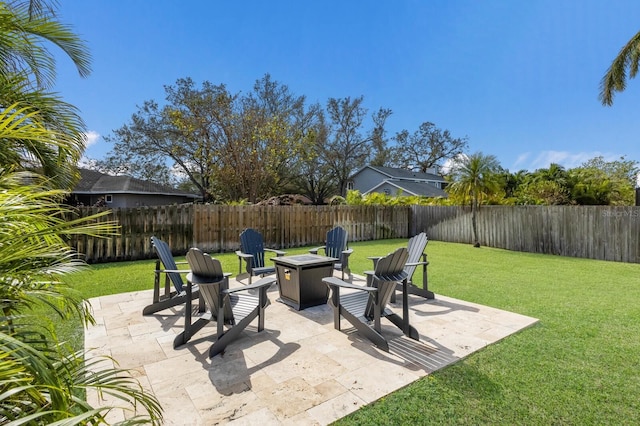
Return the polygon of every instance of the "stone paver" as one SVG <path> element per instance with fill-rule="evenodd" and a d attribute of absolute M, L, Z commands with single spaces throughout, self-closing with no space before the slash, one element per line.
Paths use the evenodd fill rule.
<path fill-rule="evenodd" d="M 268 293 L 272 303 L 266 310 L 265 331 L 258 333 L 254 324 L 248 327 L 241 338 L 231 344 L 223 355 L 208 360 L 207 353 L 215 331 L 214 323 L 202 329 L 188 344 L 176 349 L 172 347 L 173 337 L 181 331 L 184 323 L 182 305 L 143 318 L 141 310 L 152 298 L 152 290 L 106 296 L 90 300 L 98 323 L 85 332 L 85 345 L 92 355 L 110 355 L 124 368 L 128 368 L 146 389 L 151 389 L 164 407 L 165 425 L 204 425 L 221 424 L 244 425 L 325 425 L 471 353 L 537 322 L 534 318 L 438 295 L 430 301 L 410 295 L 410 322 L 420 332 L 420 342 L 407 338 L 395 327 L 383 319 L 383 333 L 390 343 L 390 353 L 381 351 L 360 335 L 344 319 L 341 332 L 334 329 L 331 308 L 327 305 L 296 311 L 277 301 L 277 289 L 274 285 Z M 392 307 L 401 313 L 400 296 Z M 96 395 L 89 395 L 90 400 L 95 401 Z"/>

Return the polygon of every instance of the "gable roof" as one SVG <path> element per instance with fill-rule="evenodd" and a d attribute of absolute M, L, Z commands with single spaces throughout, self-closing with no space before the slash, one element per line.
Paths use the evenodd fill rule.
<path fill-rule="evenodd" d="M 374 187 L 364 193 L 367 194 L 373 192 L 378 192 L 377 189 L 386 184 L 388 184 L 400 190 L 405 194 L 410 195 L 433 197 L 440 197 L 447 198 L 448 196 L 446 192 L 430 183 L 424 182 L 419 182 L 400 179 L 386 179 Z"/>
<path fill-rule="evenodd" d="M 445 182 L 445 179 L 441 176 L 436 174 L 430 173 L 425 173 L 417 171 L 413 171 L 408 169 L 386 167 L 380 166 L 374 166 L 368 165 L 354 174 L 354 175 L 360 173 L 363 169 L 369 168 L 374 170 L 392 179 L 420 180 L 427 181 L 432 181 Z"/>
<path fill-rule="evenodd" d="M 71 192 L 77 194 L 103 194 L 107 193 L 114 194 L 149 194 L 179 196 L 196 199 L 202 198 L 200 195 L 178 190 L 173 188 L 152 182 L 134 178 L 129 176 L 112 176 L 94 170 L 84 169 L 79 169 L 81 178 L 74 188 Z"/>

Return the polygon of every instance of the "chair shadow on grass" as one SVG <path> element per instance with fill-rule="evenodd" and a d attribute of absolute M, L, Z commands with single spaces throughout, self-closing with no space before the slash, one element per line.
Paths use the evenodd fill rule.
<path fill-rule="evenodd" d="M 203 333 L 202 337 L 193 338 L 185 346 L 208 373 L 211 382 L 215 387 L 218 393 L 225 396 L 246 392 L 252 389 L 251 379 L 253 375 L 266 367 L 276 364 L 284 360 L 300 348 L 299 343 L 283 343 L 278 338 L 280 331 L 265 328 L 259 333 L 256 326 L 250 325 L 243 331 L 243 335 L 228 346 L 224 352 L 210 359 L 208 355 L 209 346 L 216 333 L 207 334 Z M 269 343 L 274 344 L 272 348 L 277 350 L 267 359 L 249 367 L 244 352 L 253 346 L 260 344 L 264 346 Z M 197 344 L 207 342 L 203 349 L 198 349 Z M 203 330 L 207 330 L 206 326 Z"/>

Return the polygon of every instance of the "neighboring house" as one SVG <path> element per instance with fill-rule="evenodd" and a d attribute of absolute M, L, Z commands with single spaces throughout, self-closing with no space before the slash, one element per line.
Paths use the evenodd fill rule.
<path fill-rule="evenodd" d="M 79 169 L 81 176 L 80 180 L 71 192 L 68 203 L 72 205 L 99 206 L 105 206 L 114 208 L 182 204 L 202 200 L 200 195 L 185 192 L 151 182 L 138 179 L 128 176 L 113 176 L 92 170 L 84 169 Z"/>
<path fill-rule="evenodd" d="M 444 190 L 447 184 L 444 178 L 434 173 L 427 173 L 417 172 L 405 169 L 376 166 L 366 166 L 351 176 L 348 185 L 348 189 L 357 190 L 363 195 L 374 192 L 387 194 L 393 196 L 400 194 L 407 196 L 448 197 Z"/>

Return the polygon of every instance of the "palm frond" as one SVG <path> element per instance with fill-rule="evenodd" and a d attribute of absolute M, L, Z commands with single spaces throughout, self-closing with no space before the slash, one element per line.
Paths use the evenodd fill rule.
<path fill-rule="evenodd" d="M 55 58 L 46 46 L 47 42 L 63 50 L 74 63 L 81 76 L 87 76 L 90 72 L 90 55 L 83 41 L 67 26 L 56 20 L 51 8 L 40 8 L 36 14 L 29 6 L 29 2 L 15 2 L 9 3 L 1 2 L 0 7 L 0 73 L 27 73 L 33 77 L 36 89 L 50 87 L 55 79 Z"/>
<path fill-rule="evenodd" d="M 634 78 L 637 74 L 639 68 L 640 52 L 640 33 L 638 31 L 620 51 L 603 77 L 601 81 L 599 99 L 603 105 L 611 106 L 613 103 L 614 92 L 620 92 L 625 90 L 627 81 L 627 72 L 629 72 L 628 78 Z"/>

